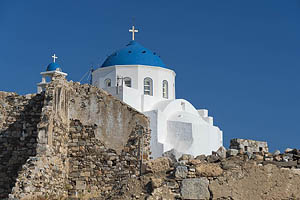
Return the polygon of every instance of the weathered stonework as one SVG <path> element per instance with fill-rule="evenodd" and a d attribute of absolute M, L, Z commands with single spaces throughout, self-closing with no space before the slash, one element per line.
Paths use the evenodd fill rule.
<path fill-rule="evenodd" d="M 150 132 L 148 118 L 110 95 L 102 90 L 89 85 L 82 85 L 78 83 L 68 82 L 64 78 L 56 76 L 47 87 L 45 92 L 39 95 L 18 96 L 17 94 L 0 92 L 0 173 L 0 198 L 34 199 L 43 198 L 50 199 L 73 198 L 87 199 L 93 197 L 104 197 L 110 195 L 110 191 L 122 187 L 122 183 L 129 178 L 138 176 L 140 172 L 141 160 L 148 161 L 149 153 Z"/>
<path fill-rule="evenodd" d="M 0 164 L 0 198 L 7 197 L 10 192 L 17 181 L 18 173 L 29 159 L 37 155 L 38 131 L 37 126 L 40 122 L 41 111 L 43 106 L 44 96 L 42 95 L 32 95 L 20 96 L 14 93 L 0 92 Z"/>
<path fill-rule="evenodd" d="M 164 157 L 153 160 L 148 160 L 149 154 L 150 134 L 148 118 L 102 90 L 89 85 L 82 85 L 78 83 L 68 82 L 57 75 L 47 87 L 45 92 L 38 95 L 32 95 L 20 96 L 14 93 L 0 92 L 0 198 L 23 199 L 118 199 L 122 200 L 133 199 L 231 199 L 300 199 L 300 150 L 294 149 L 288 149 L 283 153 L 277 152 L 273 154 L 268 152 L 267 143 L 248 140 L 232 140 L 231 149 L 222 148 L 208 156 L 200 155 L 195 157 L 187 154 L 182 155 L 177 161 L 174 151 L 169 151 Z"/>
<path fill-rule="evenodd" d="M 257 152 L 268 152 L 268 147 L 267 142 L 251 140 L 247 139 L 231 139 L 230 142 L 230 147 L 228 148 L 233 149 L 240 150 L 240 151 L 252 153 Z"/>

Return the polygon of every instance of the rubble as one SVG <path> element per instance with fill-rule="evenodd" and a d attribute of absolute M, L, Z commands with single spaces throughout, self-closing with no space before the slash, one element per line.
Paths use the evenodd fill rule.
<path fill-rule="evenodd" d="M 281 154 L 279 150 L 272 153 L 268 152 L 267 143 L 250 140 L 234 139 L 227 151 L 223 146 L 211 155 L 201 155 L 194 157 L 185 153 L 177 160 L 180 153 L 172 151 L 167 152 L 160 158 L 151 161 L 149 121 L 145 116 L 103 91 L 92 86 L 70 82 L 54 77 L 54 81 L 49 84 L 45 92 L 39 95 L 32 95 L 20 96 L 14 93 L 0 92 L 0 198 L 21 199 L 142 199 L 294 199 L 300 199 L 300 150 L 289 148 Z"/>

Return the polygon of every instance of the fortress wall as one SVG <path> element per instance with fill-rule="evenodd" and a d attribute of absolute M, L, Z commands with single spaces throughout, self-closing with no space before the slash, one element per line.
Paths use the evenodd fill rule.
<path fill-rule="evenodd" d="M 90 85 L 81 85 L 78 83 L 70 83 L 71 87 L 71 91 L 69 111 L 69 119 L 80 120 L 83 124 L 90 125 L 97 125 L 96 130 L 96 137 L 102 141 L 109 148 L 115 149 L 119 154 L 127 142 L 129 136 L 134 128 L 138 125 L 145 127 L 148 127 L 150 121 L 143 114 L 137 111 L 123 102 L 117 99 L 105 91 Z M 146 143 L 145 148 L 149 145 L 147 140 L 145 140 Z M 145 150 L 149 152 L 149 149 Z"/>
<path fill-rule="evenodd" d="M 111 191 L 122 191 L 123 186 L 130 178 L 139 176 L 140 170 L 140 159 L 143 151 L 143 159 L 147 162 L 150 151 L 150 138 L 149 121 L 147 117 L 120 101 L 103 90 L 97 88 L 89 85 L 82 85 L 70 82 L 69 117 L 70 121 L 68 149 L 69 167 L 69 172 L 68 187 L 69 197 L 82 199 L 94 197 L 98 197 L 109 198 Z"/>
<path fill-rule="evenodd" d="M 40 118 L 39 122 L 36 126 L 37 131 L 35 148 L 36 154 L 28 159 L 23 165 L 21 169 L 19 170 L 17 180 L 11 192 L 9 197 L 20 199 L 55 199 L 67 197 L 68 193 L 66 189 L 67 179 L 68 178 L 69 160 L 67 156 L 68 144 L 68 131 L 69 127 L 68 110 L 68 91 L 67 82 L 58 78 L 51 84 L 49 86 L 43 95 L 43 104 L 40 110 Z"/>
<path fill-rule="evenodd" d="M 38 133 L 37 126 L 40 121 L 41 112 L 43 105 L 44 95 L 32 95 L 20 96 L 14 93 L 0 92 L 0 199 L 7 197 L 15 183 L 19 172 L 24 164 L 32 157 L 36 156 L 37 138 Z"/>
<path fill-rule="evenodd" d="M 36 199 L 40 198 L 57 199 L 71 197 L 84 199 L 89 197 L 104 196 L 109 196 L 112 190 L 121 190 L 122 185 L 129 178 L 139 175 L 140 159 L 143 153 L 144 162 L 148 159 L 150 146 L 150 134 L 148 118 L 111 96 L 107 93 L 92 86 L 69 82 L 60 77 L 55 77 L 42 95 L 38 95 L 2 97 L 5 93 L 1 94 L 1 105 L 7 105 L 8 99 L 12 102 L 10 108 L 0 108 L 0 118 L 9 121 L 12 125 L 5 123 L 1 120 L 1 135 L 0 139 L 1 144 L 0 158 L 4 160 L 1 165 L 0 184 L 10 186 L 4 189 L 2 197 L 8 197 L 22 199 Z M 24 122 L 23 118 L 13 116 L 24 116 L 27 123 L 26 129 L 28 133 L 25 137 L 26 143 L 22 142 L 22 127 Z M 2 139 L 5 133 L 9 139 L 10 148 L 6 148 L 7 139 Z M 9 166 L 3 166 L 6 160 Z M 13 173 L 8 169 L 14 168 Z M 22 107 L 26 108 L 24 114 Z"/>
<path fill-rule="evenodd" d="M 123 148 L 122 153 L 117 153 L 116 150 L 107 148 L 105 144 L 99 139 L 95 135 L 97 127 L 96 125 L 84 125 L 78 120 L 73 120 L 70 122 L 69 143 L 68 156 L 70 160 L 69 171 L 69 181 L 67 186 L 70 198 L 76 198 L 85 199 L 95 197 L 101 197 L 104 199 L 109 199 L 112 191 L 119 191 L 121 195 L 129 179 L 138 177 L 140 173 L 139 166 L 140 166 L 139 151 L 139 138 L 137 134 L 144 127 L 138 126 L 133 130 L 128 138 L 127 144 Z"/>

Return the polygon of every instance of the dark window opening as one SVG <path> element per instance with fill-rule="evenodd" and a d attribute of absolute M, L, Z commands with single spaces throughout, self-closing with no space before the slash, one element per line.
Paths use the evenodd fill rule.
<path fill-rule="evenodd" d="M 168 82 L 165 80 L 163 80 L 162 88 L 163 92 L 163 98 L 169 99 L 168 98 Z"/>
<path fill-rule="evenodd" d="M 247 152 L 248 151 L 248 147 L 246 146 L 244 146 L 244 151 Z"/>
<path fill-rule="evenodd" d="M 111 79 L 105 79 L 105 86 L 107 87 L 111 87 Z"/>
<path fill-rule="evenodd" d="M 147 95 L 153 96 L 153 82 L 151 78 L 148 77 L 144 79 L 144 94 Z"/>
<path fill-rule="evenodd" d="M 124 81 L 125 86 L 130 87 L 131 87 L 131 78 L 127 77 L 126 78 L 125 76 Z"/>
<path fill-rule="evenodd" d="M 263 150 L 263 148 L 261 147 L 259 147 L 259 151 L 262 152 Z"/>

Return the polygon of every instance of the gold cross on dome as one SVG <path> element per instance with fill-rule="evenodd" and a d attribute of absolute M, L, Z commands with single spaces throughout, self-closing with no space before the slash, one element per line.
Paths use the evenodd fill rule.
<path fill-rule="evenodd" d="M 136 33 L 139 31 L 135 29 L 134 25 L 133 24 L 132 29 L 129 29 L 129 32 L 132 32 L 132 40 L 135 40 L 135 33 Z"/>
<path fill-rule="evenodd" d="M 58 57 L 56 57 L 55 53 L 52 57 L 53 59 L 54 64 L 55 62 Z"/>

